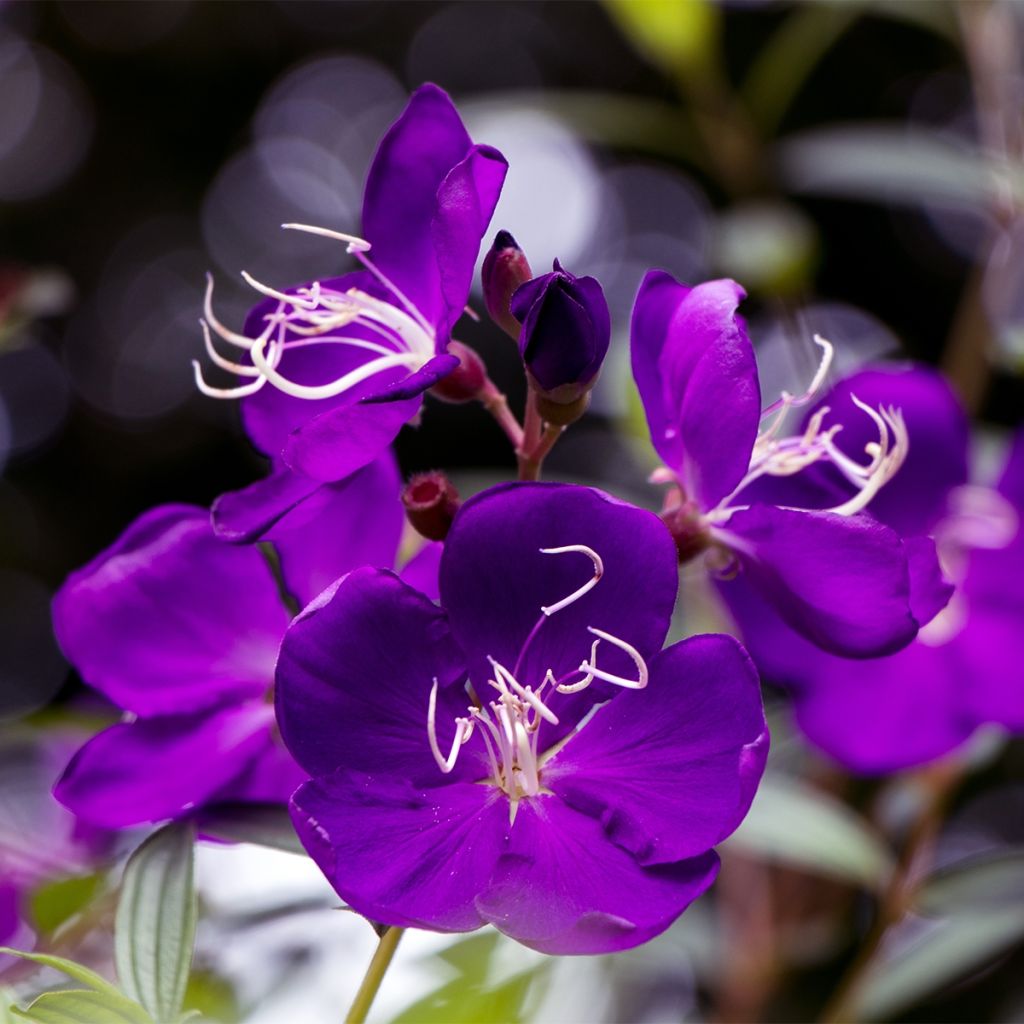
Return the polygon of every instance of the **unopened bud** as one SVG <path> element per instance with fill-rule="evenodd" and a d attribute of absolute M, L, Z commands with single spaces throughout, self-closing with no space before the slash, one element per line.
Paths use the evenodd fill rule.
<path fill-rule="evenodd" d="M 452 371 L 433 385 L 430 390 L 433 395 L 442 400 L 452 403 L 461 403 L 476 400 L 488 380 L 486 368 L 480 356 L 467 345 L 454 340 L 449 342 L 447 352 L 458 357 L 459 365 Z"/>
<path fill-rule="evenodd" d="M 461 502 L 457 491 L 445 473 L 437 470 L 413 476 L 403 490 L 401 499 L 409 522 L 421 535 L 430 540 L 442 541 L 446 538 L 455 515 Z"/>
<path fill-rule="evenodd" d="M 570 405 L 575 403 L 593 387 L 609 346 L 611 329 L 609 309 L 600 284 L 592 277 L 577 277 L 565 271 L 556 260 L 553 265 L 553 272 L 525 283 L 512 297 L 511 312 L 521 321 L 520 350 L 531 388 L 550 403 Z"/>
<path fill-rule="evenodd" d="M 532 272 L 525 254 L 508 231 L 502 230 L 497 235 L 483 262 L 481 274 L 485 304 L 491 319 L 515 340 L 519 339 L 520 323 L 510 310 L 511 298 L 518 288 L 532 278 Z"/>

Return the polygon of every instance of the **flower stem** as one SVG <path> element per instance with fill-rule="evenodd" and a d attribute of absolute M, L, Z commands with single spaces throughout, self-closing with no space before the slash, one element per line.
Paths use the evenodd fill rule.
<path fill-rule="evenodd" d="M 522 448 L 524 441 L 524 432 L 515 416 L 510 410 L 506 396 L 488 379 L 478 395 L 478 399 L 486 410 L 491 414 L 509 439 L 517 452 Z"/>
<path fill-rule="evenodd" d="M 392 960 L 399 941 L 405 931 L 401 927 L 387 927 L 381 936 L 378 945 L 350 1009 L 345 1019 L 346 1024 L 363 1024 L 366 1018 L 385 974 Z"/>
<path fill-rule="evenodd" d="M 921 780 L 928 790 L 923 809 L 911 829 L 891 878 L 881 898 L 875 920 L 852 964 L 822 1013 L 821 1024 L 844 1024 L 855 1019 L 856 1003 L 875 958 L 890 928 L 900 922 L 911 907 L 922 872 L 923 863 L 929 860 L 949 802 L 962 776 L 962 768 L 957 762 L 939 762 L 921 772 Z"/>
<path fill-rule="evenodd" d="M 546 424 L 540 438 L 532 450 L 520 453 L 519 460 L 519 480 L 535 480 L 539 479 L 541 468 L 544 460 L 565 430 L 565 426 L 553 424 Z"/>

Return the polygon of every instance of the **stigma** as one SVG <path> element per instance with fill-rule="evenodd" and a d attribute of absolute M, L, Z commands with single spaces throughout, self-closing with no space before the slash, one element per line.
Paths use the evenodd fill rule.
<path fill-rule="evenodd" d="M 344 242 L 348 253 L 356 257 L 390 296 L 386 301 L 357 288 L 342 290 L 331 288 L 318 281 L 290 292 L 279 291 L 242 272 L 242 277 L 258 294 L 273 301 L 255 338 L 229 329 L 213 312 L 213 277 L 208 275 L 201 326 L 206 352 L 213 365 L 245 379 L 243 383 L 225 389 L 208 385 L 199 361 L 192 362 L 197 388 L 207 397 L 233 399 L 252 395 L 268 384 L 295 398 L 313 400 L 335 397 L 374 377 L 387 373 L 389 383 L 397 369 L 412 373 L 423 367 L 436 353 L 436 333 L 434 327 L 396 285 L 381 272 L 369 258 L 370 242 L 325 228 L 299 224 L 283 224 L 282 228 L 302 231 Z M 317 345 L 340 345 L 365 355 L 364 361 L 337 378 L 314 385 L 299 383 L 282 372 L 282 359 L 289 350 Z M 239 358 L 227 358 L 217 347 L 217 342 L 242 351 Z"/>
<path fill-rule="evenodd" d="M 591 559 L 594 569 L 591 580 L 563 599 L 540 608 L 540 617 L 521 648 L 515 666 L 511 670 L 492 657 L 487 657 L 490 669 L 486 683 L 488 700 L 481 699 L 471 681 L 466 687 L 470 702 L 465 715 L 455 719 L 455 734 L 447 754 L 439 746 L 436 723 L 438 680 L 434 678 L 427 709 L 427 736 L 432 754 L 442 774 L 453 771 L 461 749 L 479 732 L 484 755 L 491 774 L 483 781 L 500 789 L 510 800 L 510 822 L 514 822 L 519 800 L 544 794 L 542 767 L 586 724 L 590 716 L 586 714 L 562 740 L 546 749 L 539 743 L 544 724 L 559 726 L 559 718 L 549 705 L 554 695 L 580 693 L 598 679 L 627 689 L 642 690 L 647 686 L 649 674 L 646 662 L 634 646 L 606 631 L 589 625 L 585 628 L 593 638 L 589 655 L 577 668 L 558 678 L 550 668 L 533 684 L 524 684 L 516 675 L 526 651 L 543 626 L 555 614 L 579 600 L 602 580 L 603 563 L 597 552 L 583 544 L 540 549 L 543 554 L 580 553 Z M 610 672 L 598 666 L 598 650 L 603 641 L 626 653 L 636 669 L 635 677 Z"/>

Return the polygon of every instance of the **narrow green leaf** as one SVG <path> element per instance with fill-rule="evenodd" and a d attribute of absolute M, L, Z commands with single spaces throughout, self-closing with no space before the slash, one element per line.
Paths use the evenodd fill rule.
<path fill-rule="evenodd" d="M 62 924 L 87 906 L 102 886 L 105 875 L 95 873 L 68 877 L 47 882 L 35 889 L 30 898 L 30 911 L 32 920 L 36 927 L 45 933 L 52 933 Z"/>
<path fill-rule="evenodd" d="M 201 828 L 204 835 L 232 842 L 246 842 L 288 852 L 305 855 L 305 851 L 296 834 L 287 810 L 283 806 L 261 805 L 234 805 L 215 808 L 204 815 L 201 822 Z"/>
<path fill-rule="evenodd" d="M 115 958 L 119 979 L 126 992 L 140 1003 L 161 1024 L 174 1022 L 181 1011 L 192 957 L 196 922 L 196 899 L 193 882 L 194 852 L 194 829 L 190 824 L 172 823 L 153 834 L 132 854 L 125 869 L 115 925 Z"/>
<path fill-rule="evenodd" d="M 749 814 L 724 847 L 796 865 L 816 873 L 876 889 L 883 887 L 892 869 L 893 863 L 890 851 L 865 821 L 840 802 L 793 780 L 777 776 L 767 776 L 762 782 Z"/>
<path fill-rule="evenodd" d="M 0 954 L 6 954 L 21 958 L 59 971 L 99 992 L 114 996 L 121 996 L 121 992 L 114 985 L 92 970 L 72 961 L 52 955 L 26 952 L 7 947 L 0 947 Z"/>
<path fill-rule="evenodd" d="M 963 913 L 941 922 L 933 922 L 920 934 L 877 962 L 868 974 L 855 999 L 853 1013 L 854 1019 L 868 1021 L 892 1020 L 896 1014 L 988 963 L 1024 939 L 1024 917 L 1018 905 L 997 910 Z"/>
<path fill-rule="evenodd" d="M 1024 848 L 1011 848 L 955 865 L 935 873 L 927 879 L 917 894 L 917 907 L 924 913 L 944 916 L 960 911 L 972 911 L 1004 908 L 1011 905 L 1024 906 Z"/>
<path fill-rule="evenodd" d="M 703 65 L 718 46 L 721 14 L 711 0 L 605 0 L 605 7 L 638 51 L 670 73 L 675 74 Z"/>
<path fill-rule="evenodd" d="M 112 993 L 84 990 L 64 990 L 42 994 L 25 1009 L 13 1008 L 14 1015 L 38 1024 L 154 1024 L 152 1019 L 139 1004 L 118 993 Z"/>
<path fill-rule="evenodd" d="M 406 1009 L 393 1020 L 392 1024 L 477 1024 L 482 1021 L 499 1021 L 505 1024 L 518 1024 L 522 1019 L 522 1008 L 531 986 L 545 970 L 543 965 L 518 974 L 495 986 L 486 988 L 470 983 L 464 977 L 447 983 Z"/>

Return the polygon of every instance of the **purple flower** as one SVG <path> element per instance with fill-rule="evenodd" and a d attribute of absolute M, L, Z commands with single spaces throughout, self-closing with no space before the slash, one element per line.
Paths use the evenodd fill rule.
<path fill-rule="evenodd" d="M 382 923 L 457 933 L 489 924 L 535 949 L 551 953 L 598 953 L 632 947 L 663 931 L 716 876 L 718 861 L 711 847 L 731 833 L 746 813 L 763 769 L 768 741 L 756 674 L 741 646 L 724 636 L 698 636 L 662 651 L 678 585 L 673 540 L 655 516 L 589 489 L 562 485 L 509 484 L 469 499 L 456 516 L 441 559 L 441 608 L 388 572 L 357 569 L 311 604 L 292 624 L 282 646 L 277 682 L 278 721 L 286 744 L 312 778 L 292 798 L 292 816 L 301 839 L 341 897 L 360 913 Z"/>
<path fill-rule="evenodd" d="M 241 492 L 223 497 L 214 510 L 217 530 L 234 541 L 254 538 L 325 482 L 342 479 L 374 459 L 420 409 L 423 392 L 460 364 L 447 350 L 452 329 L 468 299 L 476 257 L 508 168 L 504 159 L 494 148 L 473 144 L 446 92 L 427 84 L 414 93 L 405 111 L 383 138 L 369 172 L 363 206 L 363 239 L 305 225 L 285 225 L 342 240 L 365 269 L 281 292 L 244 276 L 266 298 L 251 311 L 241 334 L 228 329 L 215 317 L 208 288 L 204 324 L 208 353 L 216 364 L 245 378 L 245 383 L 230 389 L 209 388 L 196 365 L 199 389 L 215 397 L 242 397 L 245 428 L 255 446 L 273 460 L 273 475 Z M 242 362 L 225 359 L 213 346 L 210 330 L 224 343 L 242 350 Z"/>
<path fill-rule="evenodd" d="M 1024 730 L 1024 534 L 1024 434 L 1018 434 L 996 488 L 967 484 L 967 419 L 940 374 L 925 367 L 865 370 L 843 381 L 824 400 L 844 422 L 852 410 L 851 392 L 869 401 L 883 393 L 897 397 L 915 440 L 906 465 L 872 510 L 906 535 L 910 553 L 938 550 L 945 573 L 956 583 L 956 591 L 946 607 L 914 609 L 922 621 L 930 620 L 910 646 L 886 658 L 854 661 L 825 654 L 795 635 L 752 592 L 723 583 L 721 589 L 754 656 L 767 676 L 791 690 L 797 723 L 812 742 L 852 771 L 865 774 L 886 773 L 929 762 L 957 748 L 982 724 L 995 723 L 1016 732 Z"/>
<path fill-rule="evenodd" d="M 532 387 L 551 402 L 564 405 L 574 402 L 593 387 L 608 349 L 611 329 L 609 309 L 599 282 L 591 277 L 577 277 L 565 271 L 556 260 L 552 272 L 527 282 L 514 293 L 511 302 L 511 311 L 521 324 L 520 351 Z"/>
<path fill-rule="evenodd" d="M 746 293 L 733 281 L 719 280 L 688 288 L 660 270 L 646 276 L 635 303 L 632 327 L 632 362 L 655 448 L 667 467 L 654 478 L 673 485 L 663 514 L 684 560 L 704 552 L 720 576 L 736 576 L 761 596 L 791 627 L 826 651 L 853 657 L 867 657 L 896 651 L 912 640 L 921 623 L 912 610 L 909 553 L 895 531 L 861 513 L 905 462 L 910 441 L 900 411 L 885 405 L 874 408 L 854 398 L 873 435 L 868 445 L 850 454 L 836 442 L 839 425 L 824 426 L 827 409 L 820 409 L 797 436 L 784 436 L 781 428 L 788 410 L 808 403 L 826 375 L 833 347 L 816 337 L 825 354 L 819 373 L 804 396 L 786 394 L 763 410 L 753 349 L 735 309 Z M 828 465 L 847 488 L 832 504 L 804 504 L 801 494 L 802 479 Z M 923 555 L 920 585 L 933 587 L 930 596 L 922 593 L 921 604 L 940 602 L 945 594 L 936 570 L 928 576 Z M 779 480 L 785 481 L 787 500 L 777 500 L 774 489 Z"/>
<path fill-rule="evenodd" d="M 123 720 L 90 740 L 74 757 L 54 792 L 63 803 L 87 821 L 114 828 L 178 817 L 202 805 L 229 801 L 283 802 L 305 776 L 275 738 L 271 690 L 278 648 L 290 618 L 269 563 L 258 547 L 230 545 L 213 535 L 207 510 L 190 506 L 162 506 L 142 515 L 110 548 L 68 578 L 54 600 L 54 624 L 61 647 L 85 680 L 126 712 Z M 393 565 L 402 525 L 397 468 L 389 457 L 377 461 L 342 483 L 323 488 L 317 496 L 276 524 L 272 536 L 287 591 L 304 603 L 343 573 L 360 564 Z"/>

